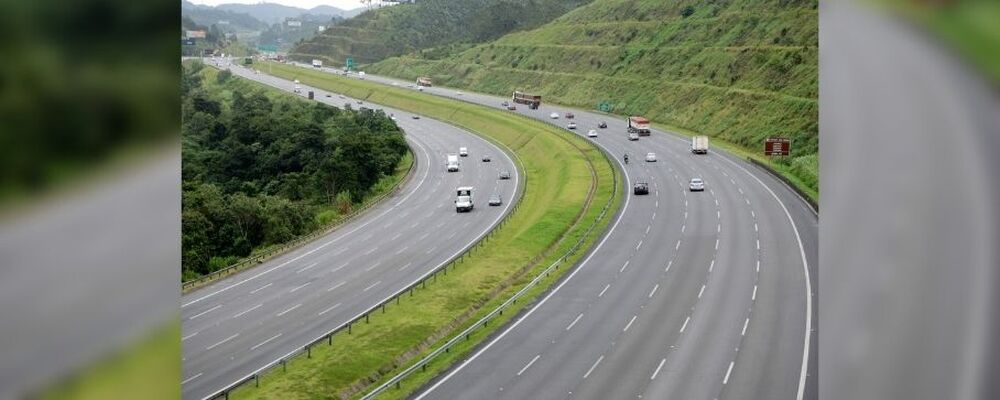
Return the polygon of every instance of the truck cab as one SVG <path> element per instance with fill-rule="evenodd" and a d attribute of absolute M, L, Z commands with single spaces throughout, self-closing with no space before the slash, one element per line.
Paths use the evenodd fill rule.
<path fill-rule="evenodd" d="M 447 172 L 459 172 L 459 157 L 455 154 L 447 154 Z"/>
<path fill-rule="evenodd" d="M 456 212 L 467 212 L 472 211 L 474 206 L 473 201 L 473 187 L 468 186 L 466 187 L 459 187 L 456 189 L 457 193 L 457 197 L 455 201 L 456 208 Z"/>

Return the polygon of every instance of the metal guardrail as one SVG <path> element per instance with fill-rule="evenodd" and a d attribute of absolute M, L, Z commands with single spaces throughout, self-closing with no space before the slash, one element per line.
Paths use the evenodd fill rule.
<path fill-rule="evenodd" d="M 469 340 L 472 333 L 477 330 L 487 327 L 490 321 L 502 315 L 503 311 L 515 304 L 521 298 L 525 296 L 528 291 L 536 286 L 553 271 L 581 248 L 596 227 L 599 221 L 603 220 L 613 203 L 618 189 L 618 178 L 612 163 L 606 152 L 602 150 L 601 154 L 612 169 L 613 184 L 614 192 L 602 209 L 601 212 L 588 229 L 570 249 L 537 275 L 521 289 L 496 308 L 466 329 L 453 337 L 441 346 L 423 358 L 362 397 L 363 400 L 369 400 L 394 386 L 398 389 L 401 381 L 413 374 L 419 369 L 425 371 L 428 364 L 443 353 L 448 353 L 452 347 L 464 340 Z"/>
<path fill-rule="evenodd" d="M 528 178 L 522 161 L 513 150 L 504 144 L 495 142 L 484 136 L 480 136 L 497 145 L 502 146 L 506 151 L 517 162 L 522 178 L 515 192 L 516 201 L 511 207 L 511 211 L 493 225 L 489 231 L 485 233 L 435 270 L 430 271 L 422 277 L 346 322 L 313 340 L 304 346 L 298 348 L 269 363 L 222 389 L 204 398 L 207 399 L 227 399 L 232 391 L 252 381 L 258 386 L 261 375 L 280 365 L 284 369 L 289 361 L 304 354 L 310 359 L 312 347 L 323 342 L 332 345 L 333 336 L 345 330 L 350 334 L 354 325 L 362 320 L 367 324 L 370 320 L 370 315 L 380 309 L 384 314 L 387 305 L 393 302 L 399 304 L 401 298 L 408 292 L 410 297 L 417 287 L 424 288 L 429 281 L 436 282 L 438 274 L 447 274 L 449 267 L 453 267 L 476 249 L 482 247 L 495 234 L 496 230 L 506 225 L 509 219 L 515 215 L 521 203 L 523 192 L 527 185 Z"/>
<path fill-rule="evenodd" d="M 380 204 L 382 200 L 398 193 L 405 183 L 411 179 L 417 165 L 417 158 L 415 153 L 409 149 L 413 159 L 404 177 L 396 182 L 390 190 L 367 201 L 360 206 L 338 220 L 312 232 L 297 237 L 280 245 L 269 249 L 263 253 L 244 258 L 236 263 L 198 278 L 183 282 L 181 286 L 182 293 L 195 289 L 219 279 L 242 271 L 250 266 L 262 263 L 275 256 L 283 254 L 317 238 L 328 234 L 345 224 L 352 221 L 358 216 L 369 209 Z"/>

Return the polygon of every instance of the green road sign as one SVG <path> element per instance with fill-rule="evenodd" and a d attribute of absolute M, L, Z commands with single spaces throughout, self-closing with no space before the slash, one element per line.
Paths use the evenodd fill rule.
<path fill-rule="evenodd" d="M 597 105 L 597 109 L 603 112 L 611 112 L 612 108 L 612 104 L 607 101 L 603 101 Z"/>
<path fill-rule="evenodd" d="M 354 70 L 355 66 L 354 60 L 352 57 L 348 57 L 346 60 L 346 62 L 345 66 L 348 72 Z"/>

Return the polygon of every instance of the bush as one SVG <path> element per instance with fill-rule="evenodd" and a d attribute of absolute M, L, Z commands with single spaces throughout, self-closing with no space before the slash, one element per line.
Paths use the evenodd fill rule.
<path fill-rule="evenodd" d="M 686 18 L 690 16 L 694 13 L 695 10 L 694 10 L 693 6 L 689 5 L 682 9 L 681 13 L 680 13 L 682 17 Z"/>

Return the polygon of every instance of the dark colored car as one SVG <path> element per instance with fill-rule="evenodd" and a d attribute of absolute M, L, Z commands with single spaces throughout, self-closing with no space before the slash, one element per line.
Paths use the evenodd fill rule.
<path fill-rule="evenodd" d="M 511 110 L 512 111 L 516 110 L 516 106 L 514 104 L 510 104 L 507 106 L 507 110 Z"/>
<path fill-rule="evenodd" d="M 413 119 L 415 120 L 420 119 L 420 116 L 418 115 L 413 115 L 412 118 Z"/>
<path fill-rule="evenodd" d="M 607 128 L 607 123 L 605 121 L 601 121 L 598 125 L 599 128 Z"/>
<path fill-rule="evenodd" d="M 648 195 L 649 193 L 648 183 L 642 182 L 637 182 L 634 186 L 633 191 L 635 195 Z"/>
<path fill-rule="evenodd" d="M 565 118 L 569 119 L 573 119 L 575 117 L 574 114 L 570 112 L 566 112 L 564 116 Z"/>

